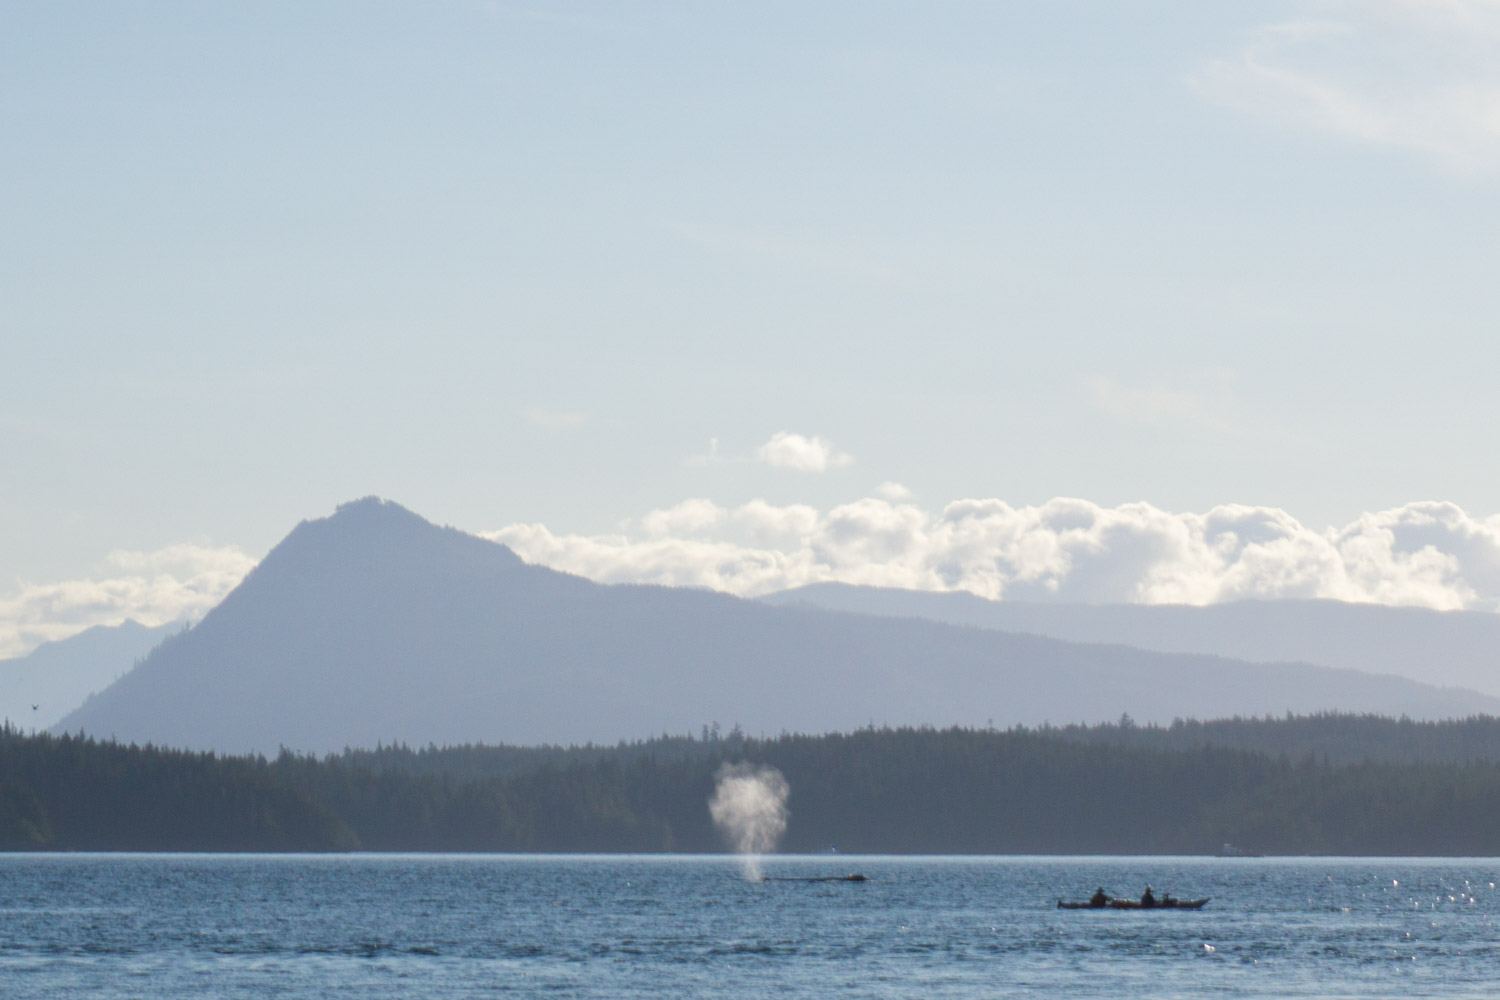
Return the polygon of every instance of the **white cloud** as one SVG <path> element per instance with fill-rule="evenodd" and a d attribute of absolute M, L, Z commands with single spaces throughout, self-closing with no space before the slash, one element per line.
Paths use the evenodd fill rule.
<path fill-rule="evenodd" d="M 852 456 L 835 450 L 828 441 L 820 437 L 809 437 L 786 431 L 779 431 L 756 450 L 757 459 L 771 466 L 807 472 L 823 472 L 831 467 L 847 465 L 853 461 Z"/>
<path fill-rule="evenodd" d="M 1238 54 L 1205 63 L 1190 83 L 1207 99 L 1284 124 L 1334 133 L 1354 140 L 1418 151 L 1462 171 L 1480 172 L 1500 169 L 1500 4 L 1492 0 L 1345 0 L 1307 6 L 1321 15 L 1258 28 Z"/>
<path fill-rule="evenodd" d="M 724 512 L 716 505 L 706 499 L 688 499 L 668 509 L 653 511 L 642 519 L 642 527 L 649 536 L 656 537 L 675 535 L 690 535 L 714 525 L 723 518 Z"/>
<path fill-rule="evenodd" d="M 768 545 L 787 540 L 795 540 L 805 536 L 816 528 L 819 515 L 815 508 L 805 505 L 774 506 L 761 499 L 756 499 L 734 510 L 731 515 L 734 522 L 748 533 L 751 539 L 759 544 Z"/>
<path fill-rule="evenodd" d="M 886 481 L 877 486 L 875 490 L 876 496 L 893 502 L 911 499 L 913 495 L 911 490 L 898 482 Z"/>
<path fill-rule="evenodd" d="M 92 578 L 45 584 L 20 583 L 14 593 L 0 598 L 0 658 L 22 655 L 40 643 L 67 637 L 94 625 L 116 625 L 130 617 L 150 627 L 207 613 L 254 567 L 256 561 L 234 546 L 217 548 L 181 543 L 151 552 L 114 551 Z"/>
<path fill-rule="evenodd" d="M 486 534 L 532 561 L 608 582 L 644 582 L 705 587 L 750 596 L 821 581 L 971 592 L 992 599 L 1103 602 L 1205 604 L 1245 598 L 1322 598 L 1447 609 L 1500 610 L 1500 517 L 1474 518 L 1452 504 L 1416 503 L 1363 516 L 1344 528 L 1313 530 L 1278 508 L 1224 505 L 1201 514 L 1167 512 L 1144 502 L 1108 507 L 1066 497 L 1019 509 L 997 499 L 966 499 L 934 512 L 886 497 L 871 497 L 822 511 L 800 505 L 778 507 L 760 500 L 732 509 L 697 500 L 640 518 L 641 531 L 602 536 L 555 534 L 543 524 L 514 525 Z"/>

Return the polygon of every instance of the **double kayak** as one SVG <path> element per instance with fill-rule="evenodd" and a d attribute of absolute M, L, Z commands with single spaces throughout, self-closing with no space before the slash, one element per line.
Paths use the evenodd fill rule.
<path fill-rule="evenodd" d="M 1059 899 L 1056 906 L 1060 909 L 1183 909 L 1199 910 L 1211 899 L 1207 898 L 1188 900 L 1182 900 L 1171 897 L 1164 897 L 1157 900 L 1151 905 L 1143 905 L 1139 899 L 1113 898 L 1099 905 L 1088 901 L 1078 902 L 1070 902 Z"/>

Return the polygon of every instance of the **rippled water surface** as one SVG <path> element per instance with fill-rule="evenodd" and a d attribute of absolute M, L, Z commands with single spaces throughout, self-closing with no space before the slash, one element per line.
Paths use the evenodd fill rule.
<path fill-rule="evenodd" d="M 1266 997 L 1496 996 L 1500 861 L 1069 858 L 769 858 L 764 870 L 779 877 L 864 872 L 869 883 L 746 882 L 735 859 L 693 857 L 0 855 L 0 997 L 426 997 L 497 995 L 572 997 L 970 997 L 1031 994 Z M 1204 911 L 1061 911 L 1058 897 L 1083 898 L 1099 883 L 1117 894 L 1136 894 L 1147 883 L 1182 897 L 1213 896 Z"/>

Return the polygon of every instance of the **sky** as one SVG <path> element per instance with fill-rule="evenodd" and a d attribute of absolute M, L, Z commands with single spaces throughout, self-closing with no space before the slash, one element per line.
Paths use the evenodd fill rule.
<path fill-rule="evenodd" d="M 230 4 L 0 1 L 0 657 L 126 615 L 151 623 L 204 613 L 296 523 L 371 493 L 515 547 L 524 557 L 600 578 L 711 586 L 749 595 L 823 579 L 967 590 L 1002 599 L 1188 601 L 1304 595 L 1494 611 L 1500 603 L 1500 442 L 1494 388 L 1500 363 L 1500 0 L 731 4 L 332 0 Z"/>

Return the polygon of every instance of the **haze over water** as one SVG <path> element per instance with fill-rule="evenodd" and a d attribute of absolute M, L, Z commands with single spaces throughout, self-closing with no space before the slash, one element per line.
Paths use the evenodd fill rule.
<path fill-rule="evenodd" d="M 9 855 L 0 859 L 7 894 L 0 908 L 0 994 L 12 999 L 53 996 L 454 998 L 485 993 L 579 997 L 975 997 L 1001 995 L 1097 995 L 1277 997 L 1492 996 L 1500 860 L 1329 859 L 769 857 L 767 874 L 800 875 L 864 872 L 869 883 L 747 883 L 732 857 L 81 855 Z M 1058 896 L 1084 898 L 1098 883 L 1123 896 L 1149 883 L 1160 892 L 1214 898 L 1202 912 L 1058 911 Z"/>

